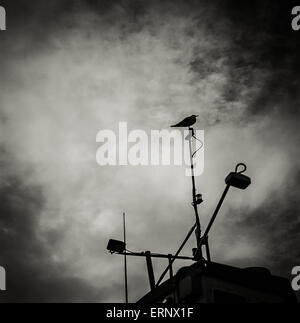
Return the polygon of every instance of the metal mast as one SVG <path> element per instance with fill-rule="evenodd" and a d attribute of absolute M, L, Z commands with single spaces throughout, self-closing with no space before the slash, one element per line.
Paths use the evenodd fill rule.
<path fill-rule="evenodd" d="M 191 126 L 189 129 L 189 134 L 187 138 L 189 142 L 190 157 L 190 161 L 192 184 L 192 189 L 193 201 L 192 203 L 194 210 L 196 222 L 196 228 L 195 235 L 196 233 L 197 251 L 194 258 L 197 260 L 201 260 L 202 257 L 201 252 L 201 228 L 199 216 L 198 211 L 198 206 L 202 201 L 202 199 L 198 199 L 195 182 L 194 169 L 194 163 L 193 158 L 195 153 L 193 153 L 192 148 L 192 138 L 195 138 L 195 135 L 194 130 Z M 201 197 L 201 195 L 198 196 Z"/>

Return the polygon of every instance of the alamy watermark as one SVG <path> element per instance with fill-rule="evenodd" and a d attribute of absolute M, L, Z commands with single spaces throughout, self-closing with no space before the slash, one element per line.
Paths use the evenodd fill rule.
<path fill-rule="evenodd" d="M 299 31 L 300 29 L 300 6 L 295 6 L 294 8 L 293 6 L 291 13 L 293 17 L 291 23 L 292 29 L 295 31 Z"/>
<path fill-rule="evenodd" d="M 0 266 L 0 291 L 5 291 L 6 289 L 6 272 L 4 268 L 5 267 Z"/>
<path fill-rule="evenodd" d="M 292 280 L 291 284 L 294 291 L 299 291 L 300 289 L 300 266 L 296 266 L 294 267 L 293 268 L 291 273 L 294 277 L 295 276 Z"/>
<path fill-rule="evenodd" d="M 112 130 L 105 129 L 98 132 L 96 136 L 96 142 L 101 144 L 96 153 L 96 160 L 98 165 L 103 166 L 115 166 L 119 165 L 124 166 L 128 165 L 135 166 L 186 166 L 185 175 L 192 176 L 191 167 L 191 157 L 189 143 L 191 139 L 193 155 L 194 175 L 198 176 L 202 174 L 204 170 L 204 130 L 194 130 L 194 136 L 190 137 L 192 133 L 188 130 L 181 131 L 179 130 L 152 130 L 148 133 L 144 130 L 138 129 L 132 130 L 128 132 L 127 122 L 119 122 L 118 133 Z"/>
<path fill-rule="evenodd" d="M 6 31 L 6 11 L 4 7 L 2 6 L 0 6 L 0 30 L 4 31 L 5 29 Z"/>

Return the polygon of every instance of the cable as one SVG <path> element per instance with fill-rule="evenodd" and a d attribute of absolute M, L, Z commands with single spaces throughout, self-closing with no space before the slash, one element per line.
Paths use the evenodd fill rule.
<path fill-rule="evenodd" d="M 192 155 L 192 158 L 194 158 L 194 157 L 199 150 L 203 147 L 203 143 L 202 146 L 195 151 Z"/>
<path fill-rule="evenodd" d="M 192 158 L 194 158 L 194 157 L 199 150 L 204 146 L 203 141 L 202 141 L 199 139 L 193 134 L 192 137 L 193 138 L 201 143 L 201 146 L 192 154 Z"/>

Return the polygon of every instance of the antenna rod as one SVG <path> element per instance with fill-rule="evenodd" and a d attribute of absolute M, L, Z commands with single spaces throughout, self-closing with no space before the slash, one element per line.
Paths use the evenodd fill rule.
<path fill-rule="evenodd" d="M 200 244 L 201 247 L 203 243 L 205 243 L 208 236 L 209 230 L 210 232 L 211 226 L 212 226 L 219 211 L 226 196 L 230 187 L 230 184 L 227 184 L 225 189 L 219 201 L 217 206 L 209 223 L 205 231 L 205 232 L 202 237 Z"/>
<path fill-rule="evenodd" d="M 124 268 L 125 278 L 125 302 L 127 305 L 128 301 L 128 288 L 127 271 L 127 260 L 126 251 L 124 254 Z M 124 238 L 125 248 L 126 246 L 126 221 L 125 212 L 123 212 L 123 230 Z"/>
<path fill-rule="evenodd" d="M 128 256 L 131 256 L 146 257 L 146 256 L 145 252 L 126 252 L 127 257 Z M 169 257 L 169 255 L 167 254 L 161 254 L 151 253 L 151 258 L 155 258 L 168 259 Z M 194 257 L 184 256 L 176 256 L 171 255 L 172 260 L 173 259 L 190 260 L 195 260 Z M 113 254 L 119 255 L 123 255 L 122 256 L 126 253 L 122 252 L 113 252 Z M 193 230 L 194 230 L 196 226 L 194 224 Z"/>

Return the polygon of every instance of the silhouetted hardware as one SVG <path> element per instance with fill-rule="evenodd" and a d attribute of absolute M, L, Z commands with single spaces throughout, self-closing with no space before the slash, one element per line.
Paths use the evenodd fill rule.
<path fill-rule="evenodd" d="M 196 220 L 175 254 L 156 254 L 149 251 L 143 252 L 133 252 L 126 249 L 125 215 L 123 212 L 124 230 L 124 242 L 110 239 L 107 248 L 112 253 L 123 255 L 125 260 L 124 266 L 125 270 L 125 298 L 128 303 L 126 256 L 133 256 L 144 257 L 146 261 L 149 281 L 151 291 L 140 299 L 139 303 L 149 304 L 154 303 L 185 303 L 189 302 L 202 303 L 296 303 L 296 297 L 287 279 L 274 276 L 266 269 L 261 267 L 252 267 L 244 269 L 213 263 L 211 259 L 208 239 L 208 235 L 213 224 L 229 191 L 231 186 L 245 190 L 251 183 L 251 179 L 243 174 L 247 168 L 244 163 L 238 163 L 235 168 L 225 179 L 226 186 L 202 236 L 198 209 L 198 205 L 203 202 L 202 194 L 197 193 L 194 175 L 194 167 L 193 158 L 197 151 L 192 152 L 192 140 L 196 140 L 194 129 L 190 127 L 196 122 L 196 115 L 192 115 L 171 127 L 189 127 L 189 134 L 186 138 L 189 142 L 192 189 L 192 204 Z M 151 258 L 164 258 L 168 260 L 168 265 L 156 281 Z M 179 255 L 194 232 L 196 236 L 196 248 L 192 248 L 192 257 Z M 192 266 L 181 268 L 174 277 L 173 264 L 176 259 L 180 259 L 195 262 Z M 169 272 L 170 278 L 163 282 L 165 275 Z M 202 250 L 205 246 L 205 260 Z"/>
<path fill-rule="evenodd" d="M 296 296 L 287 279 L 271 275 L 268 269 L 260 267 L 251 267 L 243 269 L 229 266 L 212 262 L 211 260 L 208 242 L 208 235 L 229 190 L 231 186 L 245 189 L 251 182 L 250 178 L 242 174 L 246 169 L 246 164 L 240 163 L 236 165 L 235 172 L 231 172 L 226 178 L 226 187 L 207 226 L 205 231 L 198 243 L 197 248 L 193 248 L 193 257 L 179 256 L 179 254 L 184 247 L 193 232 L 197 231 L 197 217 L 195 222 L 177 251 L 175 255 L 167 254 L 168 255 L 151 253 L 150 251 L 137 253 L 125 251 L 125 243 L 117 240 L 110 240 L 108 244 L 108 250 L 120 255 L 138 256 L 146 258 L 148 275 L 151 291 L 137 302 L 142 304 L 163 303 L 232 303 L 236 304 L 241 303 L 297 303 Z M 167 267 L 159 278 L 156 283 L 152 263 L 152 258 L 166 258 L 169 263 Z M 196 261 L 193 265 L 179 269 L 176 275 L 174 275 L 172 266 L 175 259 L 179 259 L 191 261 Z M 195 194 L 195 186 L 193 185 L 193 201 L 194 206 L 202 202 L 202 194 Z M 167 281 L 162 282 L 165 275 L 169 271 L 170 277 Z M 204 259 L 202 252 L 203 245 L 206 249 L 206 259 Z M 242 166 L 244 168 L 240 171 L 237 170 Z"/>
<path fill-rule="evenodd" d="M 172 127 L 189 127 L 196 123 L 197 120 L 195 119 L 199 116 L 197 115 L 192 115 L 184 119 L 180 122 L 176 124 L 171 126 Z"/>
<path fill-rule="evenodd" d="M 183 256 L 178 256 L 178 254 L 173 255 L 171 254 L 165 254 L 151 253 L 150 251 L 140 252 L 133 252 L 129 251 L 131 252 L 112 252 L 110 253 L 115 253 L 119 255 L 128 256 L 130 256 L 145 257 L 146 259 L 147 268 L 149 281 L 151 290 L 152 290 L 156 287 L 154 273 L 152 263 L 152 258 L 155 258 L 168 259 L 170 265 L 171 266 L 166 269 L 170 272 L 170 276 L 173 276 L 173 271 L 172 264 L 175 259 L 188 260 L 194 260 L 194 258 L 193 257 Z"/>
<path fill-rule="evenodd" d="M 202 203 L 203 201 L 202 194 L 196 194 L 196 202 L 198 205 Z"/>
<path fill-rule="evenodd" d="M 240 189 L 244 189 L 248 187 L 251 183 L 251 179 L 247 176 L 242 174 L 243 173 L 247 170 L 247 166 L 243 163 L 238 163 L 235 168 L 235 172 L 232 172 L 226 177 L 225 182 L 227 185 L 235 187 Z M 239 171 L 238 170 L 241 166 L 243 169 Z"/>
<path fill-rule="evenodd" d="M 122 241 L 114 240 L 115 239 L 110 239 L 107 246 L 107 250 L 108 250 L 112 253 L 116 252 L 118 253 L 122 253 L 124 252 L 126 248 L 126 244 Z"/>
<path fill-rule="evenodd" d="M 248 176 L 238 173 L 232 172 L 226 177 L 225 182 L 226 184 L 240 189 L 245 189 L 251 184 L 251 180 Z"/>

